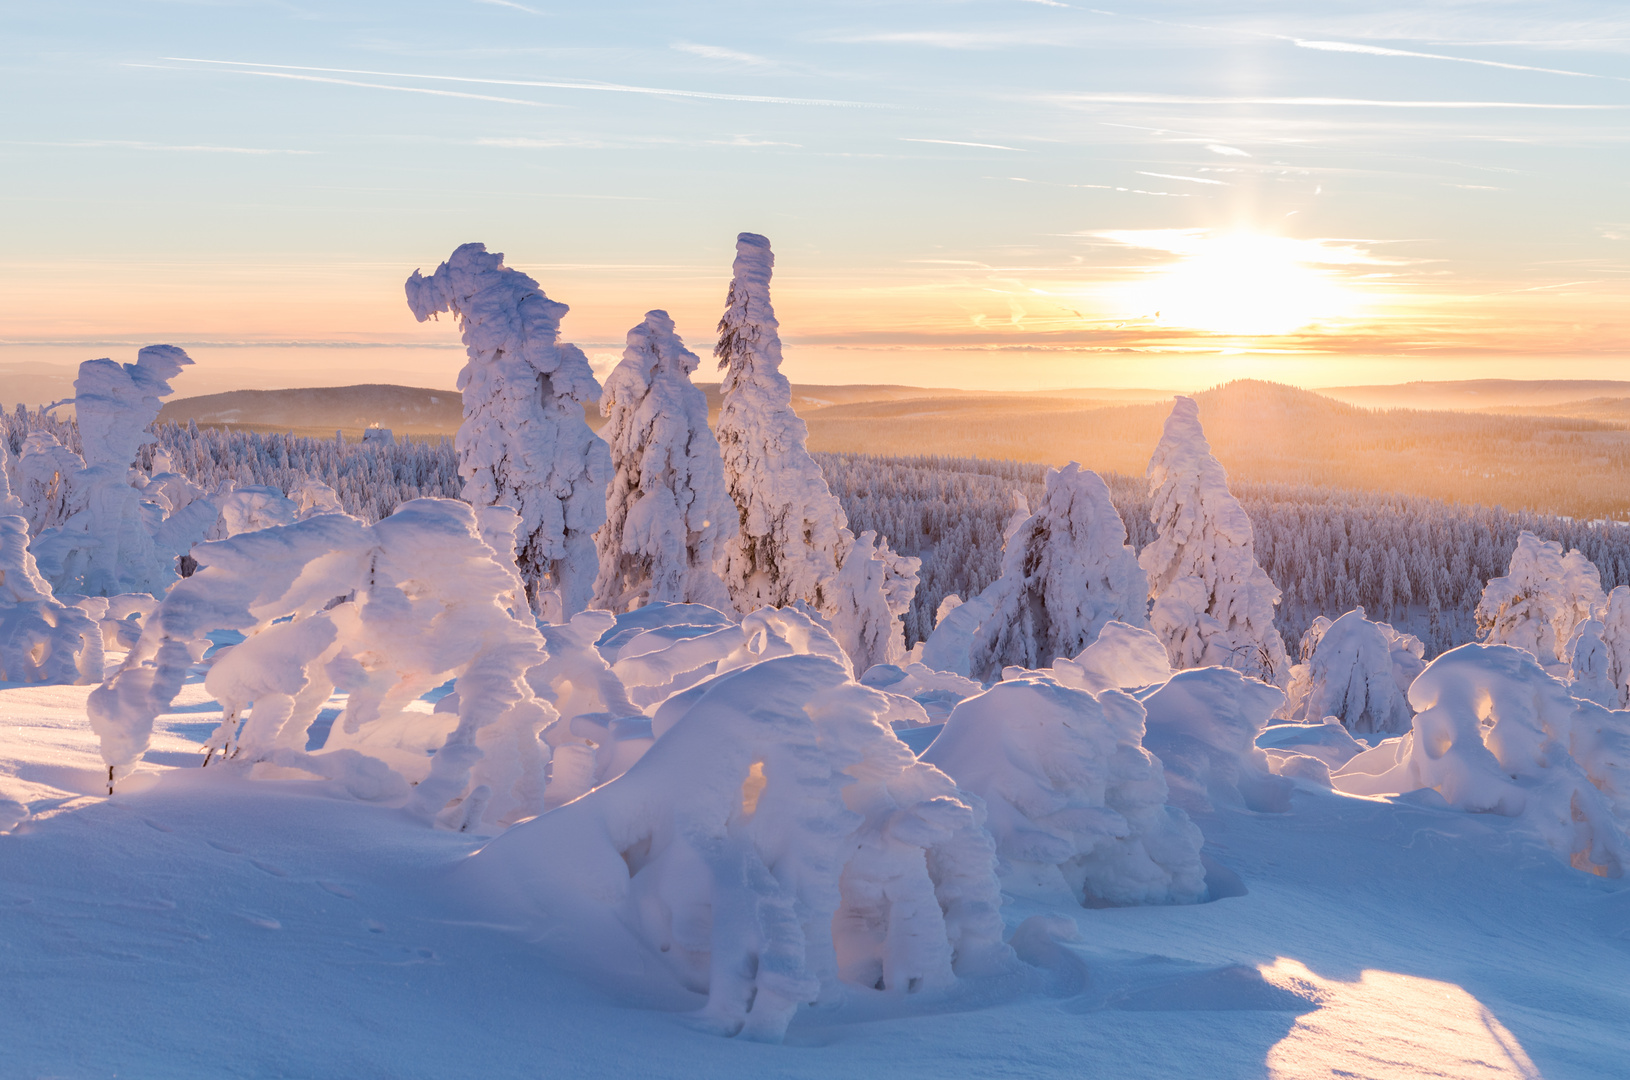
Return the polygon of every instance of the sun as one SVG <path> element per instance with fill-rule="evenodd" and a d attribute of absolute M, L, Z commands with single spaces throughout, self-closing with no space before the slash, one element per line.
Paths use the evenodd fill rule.
<path fill-rule="evenodd" d="M 1169 252 L 1176 259 L 1146 273 L 1128 287 L 1127 303 L 1139 316 L 1153 318 L 1161 324 L 1226 335 L 1267 336 L 1291 334 L 1323 321 L 1353 316 L 1361 298 L 1343 282 L 1338 266 L 1373 261 L 1350 243 L 1300 239 L 1252 233 L 1213 234 L 1209 230 L 1187 229 L 1097 234 L 1109 240 Z"/>

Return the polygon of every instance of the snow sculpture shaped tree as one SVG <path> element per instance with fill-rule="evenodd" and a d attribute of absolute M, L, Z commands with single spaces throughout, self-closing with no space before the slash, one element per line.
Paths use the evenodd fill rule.
<path fill-rule="evenodd" d="M 35 431 L 26 436 L 16 467 L 17 481 L 15 494 L 22 502 L 21 512 L 28 522 L 30 534 L 36 536 L 44 530 L 58 527 L 85 507 L 86 494 L 81 488 L 85 464 L 82 458 L 64 445 L 51 432 Z"/>
<path fill-rule="evenodd" d="M 28 523 L 21 513 L 22 505 L 10 492 L 7 471 L 7 449 L 0 439 L 0 681 L 28 683 L 93 683 L 100 680 L 103 661 L 102 634 L 98 625 L 82 612 L 59 602 L 38 572 L 29 550 Z"/>
<path fill-rule="evenodd" d="M 1100 476 L 1072 462 L 1062 470 L 1048 470 L 1042 506 L 1011 531 L 1004 549 L 1002 575 L 983 595 L 992 603 L 992 613 L 982 621 L 970 647 L 971 677 L 984 681 L 994 681 L 1008 665 L 1034 670 L 1084 651 L 1108 622 L 1117 621 L 1136 627 L 1145 627 L 1149 583 L 1133 549 L 1128 545 L 1125 527 Z"/>
<path fill-rule="evenodd" d="M 559 325 L 569 308 L 548 298 L 531 277 L 503 265 L 503 257 L 476 243 L 461 245 L 428 279 L 416 270 L 405 285 L 409 307 L 421 322 L 442 311 L 457 315 L 469 358 L 456 384 L 463 395 L 464 420 L 455 440 L 465 500 L 475 506 L 510 505 L 521 515 L 516 554 L 530 603 L 547 622 L 561 622 L 589 605 L 599 564 L 592 537 L 605 521 L 605 494 L 611 471 L 609 448 L 586 424 L 583 407 L 599 398 L 600 389 L 585 356 L 576 346 L 559 341 Z"/>
<path fill-rule="evenodd" d="M 1368 621 L 1363 608 L 1356 608 L 1324 627 L 1307 661 L 1306 694 L 1290 718 L 1315 722 L 1334 715 L 1352 734 L 1396 734 L 1409 730 L 1412 715 L 1406 694 L 1410 681 L 1424 668 L 1422 644 L 1410 635 L 1400 635 L 1389 626 Z M 1402 672 L 1394 660 L 1403 652 Z"/>
<path fill-rule="evenodd" d="M 1153 604 L 1149 624 L 1165 643 L 1175 669 L 1213 665 L 1229 667 L 1282 689 L 1287 684 L 1289 664 L 1282 639 L 1272 623 L 1281 593 L 1255 559 L 1252 521 L 1228 488 L 1225 471 L 1211 454 L 1198 419 L 1198 406 L 1191 397 L 1178 396 L 1147 470 L 1151 495 L 1150 518 L 1159 532 L 1138 558 L 1148 575 Z"/>
<path fill-rule="evenodd" d="M 949 774 L 960 788 L 986 801 L 988 828 L 996 840 L 1004 888 L 1010 893 L 1042 899 L 1067 899 L 1091 905 L 1199 902 L 1206 894 L 1200 851 L 1204 837 L 1182 811 L 1166 805 L 1167 788 L 1160 762 L 1142 748 L 1145 714 L 1138 701 L 1109 689 L 1097 696 L 1063 685 L 1047 674 L 1035 674 L 1002 683 L 957 705 L 942 732 L 921 758 Z"/>
<path fill-rule="evenodd" d="M 1611 707 L 1618 709 L 1630 708 L 1630 586 L 1621 585 L 1614 588 L 1609 594 L 1602 613 L 1602 640 L 1607 652 L 1606 680 L 1614 688 L 1616 696 Z"/>
<path fill-rule="evenodd" d="M 595 537 L 600 558 L 593 603 L 597 607 L 619 613 L 649 602 L 696 603 L 727 609 L 731 599 L 716 569 L 724 563 L 724 545 L 739 533 L 736 508 L 726 489 L 720 447 L 707 425 L 707 397 L 689 380 L 700 359 L 683 346 L 670 317 L 660 310 L 648 312 L 643 322 L 629 331 L 623 359 L 607 378 L 601 405 L 614 473 L 607 499 L 607 519 Z"/>
<path fill-rule="evenodd" d="M 994 850 L 977 804 L 963 797 L 948 776 L 916 759 L 877 717 L 887 706 L 884 696 L 852 682 L 841 665 L 823 657 L 802 654 L 749 663 L 670 701 L 678 713 L 644 756 L 621 776 L 551 813 L 501 834 L 460 869 L 480 895 L 525 897 L 528 908 L 561 921 L 594 945 L 595 963 L 624 962 L 670 971 L 680 985 L 708 999 L 698 1018 L 721 1034 L 776 1042 L 800 1005 L 832 996 L 837 983 L 898 996 L 946 990 L 959 976 L 1007 971 L 1012 955 L 1003 941 Z"/>
<path fill-rule="evenodd" d="M 153 534 L 164 513 L 163 506 L 147 505 L 138 486 L 148 478 L 132 470 L 139 447 L 155 439 L 146 431 L 161 410 L 162 398 L 172 392 L 167 381 L 192 362 L 182 350 L 165 344 L 141 348 L 135 364 L 121 364 L 105 359 L 82 362 L 75 383 L 75 405 L 84 451 L 85 470 L 70 480 L 75 510 L 58 526 L 41 530 L 32 547 L 41 573 L 56 590 L 92 595 L 163 591 L 176 576 L 171 555 L 154 544 Z"/>
<path fill-rule="evenodd" d="M 214 630 L 238 630 L 245 641 L 216 655 L 205 685 L 224 708 L 224 722 L 207 743 L 212 757 L 339 780 L 359 799 L 411 799 L 419 812 L 457 830 L 541 813 L 546 753 L 537 735 L 557 714 L 533 694 L 524 676 L 544 659 L 543 641 L 524 606 L 524 588 L 511 562 L 500 558 L 488 539 L 506 530 L 460 501 L 420 498 L 372 527 L 341 514 L 326 514 L 196 547 L 197 572 L 173 586 L 120 669 L 90 696 L 89 713 L 113 785 L 130 771 L 147 747 L 154 718 L 167 709 Z M 321 749 L 307 751 L 308 729 L 337 689 L 349 697 Z M 429 712 L 418 698 L 450 678 L 456 680 L 457 712 Z M 513 513 L 502 509 L 510 533 L 517 523 Z"/>
<path fill-rule="evenodd" d="M 1610 709 L 1619 708 L 1619 694 L 1610 673 L 1613 661 L 1612 649 L 1605 640 L 1605 624 L 1590 618 L 1576 627 L 1566 647 L 1569 663 L 1568 681 L 1570 694 L 1574 697 L 1594 702 Z"/>
<path fill-rule="evenodd" d="M 767 238 L 744 232 L 737 239 L 733 276 L 715 350 L 723 376 L 717 437 L 723 457 L 726 485 L 739 513 L 740 532 L 726 546 L 725 580 L 737 610 L 745 614 L 766 605 L 780 607 L 802 599 L 824 613 L 832 609 L 827 593 L 850 541 L 845 513 L 807 449 L 807 427 L 791 408 L 791 385 L 780 371 L 781 345 L 768 291 L 774 260 Z"/>
<path fill-rule="evenodd" d="M 1618 878 L 1630 867 L 1630 838 L 1605 789 L 1624 780 L 1622 751 L 1630 746 L 1619 715 L 1570 697 L 1564 684 L 1549 675 L 1527 650 L 1505 645 L 1467 644 L 1437 657 L 1410 688 L 1410 704 L 1417 710 L 1410 733 L 1354 757 L 1332 778 L 1338 790 L 1368 796 L 1433 788 L 1455 809 L 1499 814 L 1521 820 L 1576 868 Z M 1615 741 L 1602 738 L 1603 723 L 1619 728 Z M 1593 760 L 1591 749 L 1608 751 Z"/>
<path fill-rule="evenodd" d="M 851 660 L 856 672 L 862 674 L 875 664 L 896 664 L 904 661 L 906 653 L 903 619 L 915 592 L 920 559 L 895 554 L 874 532 L 867 530 L 849 548 L 829 593 L 832 633 Z"/>
<path fill-rule="evenodd" d="M 1544 541 L 1529 531 L 1521 533 L 1506 576 L 1490 580 L 1475 611 L 1479 632 L 1486 643 L 1510 645 L 1527 650 L 1545 664 L 1566 663 L 1568 641 L 1577 625 L 1593 616 L 1606 602 L 1596 567 L 1577 550 L 1564 556 L 1560 541 Z"/>

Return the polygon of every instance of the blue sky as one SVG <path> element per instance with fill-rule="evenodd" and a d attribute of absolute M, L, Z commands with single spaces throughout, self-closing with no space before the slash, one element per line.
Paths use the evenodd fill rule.
<path fill-rule="evenodd" d="M 605 364 L 647 308 L 668 307 L 693 345 L 710 344 L 738 230 L 767 233 L 778 251 L 777 299 L 794 379 L 977 386 L 1202 385 L 1239 373 L 1313 384 L 1492 374 L 1604 375 L 1630 351 L 1630 158 L 1630 6 L 1605 3 L 1143 3 L 1102 10 L 1051 2 L 585 5 L 459 0 L 436 3 L 126 3 L 7 5 L 1 188 L 6 214 L 0 361 L 74 362 L 156 340 L 184 341 L 200 362 L 192 388 L 374 380 L 448 385 L 459 364 L 450 325 L 416 326 L 401 299 L 401 279 L 469 240 L 483 240 L 573 308 L 564 330 Z"/>

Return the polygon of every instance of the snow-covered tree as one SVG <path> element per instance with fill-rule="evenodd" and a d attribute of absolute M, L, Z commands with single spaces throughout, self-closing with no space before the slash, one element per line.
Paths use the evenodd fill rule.
<path fill-rule="evenodd" d="M 1222 465 L 1212 456 L 1199 421 L 1197 402 L 1179 395 L 1148 467 L 1150 518 L 1159 532 L 1138 558 L 1148 577 L 1153 606 L 1148 623 L 1166 645 L 1175 669 L 1224 665 L 1281 688 L 1287 684 L 1290 666 L 1283 641 L 1273 623 L 1280 592 L 1256 560 L 1254 531 L 1248 514 L 1230 491 Z"/>
<path fill-rule="evenodd" d="M 765 605 L 783 606 L 802 599 L 824 613 L 832 607 L 827 594 L 850 542 L 846 516 L 807 449 L 807 427 L 791 408 L 791 384 L 781 372 L 781 345 L 769 290 L 774 259 L 768 239 L 749 232 L 738 236 L 732 279 L 715 349 L 723 375 L 717 437 L 723 457 L 726 485 L 739 513 L 740 533 L 726 544 L 727 558 L 724 577 L 737 610 L 745 614 Z"/>
<path fill-rule="evenodd" d="M 961 789 L 986 801 L 987 827 L 995 838 L 1005 890 L 1019 895 L 1092 904 L 1193 903 L 1205 897 L 1204 871 L 1200 861 L 1201 833 L 1181 810 L 1166 805 L 1167 788 L 1159 762 L 1142 747 L 1145 713 L 1139 702 L 1116 690 L 1096 695 L 1064 685 L 1045 673 L 1003 682 L 956 706 L 940 735 L 921 758 L 948 773 Z"/>
<path fill-rule="evenodd" d="M 547 753 L 538 735 L 557 715 L 533 693 L 525 676 L 544 660 L 544 642 L 524 605 L 524 590 L 512 562 L 495 551 L 518 523 L 507 509 L 508 529 L 455 500 L 414 500 L 372 527 L 344 514 L 326 514 L 196 547 L 198 571 L 172 587 L 119 670 L 89 697 L 88 712 L 114 787 L 146 751 L 154 718 L 168 708 L 214 630 L 238 630 L 246 640 L 214 659 L 205 686 L 222 705 L 225 719 L 206 744 L 213 757 L 338 780 L 359 799 L 410 799 L 420 813 L 456 830 L 504 823 L 542 811 Z M 307 750 L 308 730 L 336 691 L 346 694 L 346 704 L 320 749 Z M 454 679 L 456 709 L 426 714 L 414 707 L 423 693 Z"/>
<path fill-rule="evenodd" d="M 1569 667 L 1568 676 L 1569 693 L 1575 697 L 1594 702 L 1610 709 L 1619 708 L 1619 693 L 1611 678 L 1612 651 L 1605 639 L 1605 624 L 1595 619 L 1587 619 L 1575 628 L 1566 647 Z"/>
<path fill-rule="evenodd" d="M 607 421 L 601 432 L 609 444 L 614 474 L 607 496 L 607 520 L 596 534 L 600 571 L 595 586 L 593 606 L 618 613 L 651 602 L 703 604 L 728 609 L 731 599 L 718 572 L 724 561 L 724 546 L 739 533 L 737 509 L 726 489 L 719 445 L 708 427 L 706 396 L 689 380 L 700 359 L 683 345 L 667 313 L 656 309 L 628 333 L 623 359 L 607 378 L 600 408 Z"/>
<path fill-rule="evenodd" d="M 1604 605 L 1601 620 L 1603 624 L 1602 637 L 1607 653 L 1606 679 L 1616 692 L 1612 707 L 1618 709 L 1630 708 L 1630 586 L 1620 585 L 1613 589 Z"/>
<path fill-rule="evenodd" d="M 1519 537 L 1506 575 L 1489 581 L 1475 612 L 1479 631 L 1485 643 L 1510 645 L 1527 650 L 1543 664 L 1567 663 L 1567 644 L 1576 626 L 1594 616 L 1606 603 L 1596 567 L 1577 550 L 1564 554 L 1560 541 L 1546 541 L 1525 530 Z"/>
<path fill-rule="evenodd" d="M 1306 693 L 1300 700 L 1291 702 L 1291 719 L 1315 723 L 1334 715 L 1354 735 L 1395 734 L 1408 730 L 1412 716 L 1407 697 L 1408 686 L 1424 667 L 1422 643 L 1411 635 L 1401 635 L 1389 625 L 1368 621 L 1363 608 L 1355 608 L 1321 629 L 1311 649 L 1304 638 L 1305 674 L 1299 664 L 1291 683 Z"/>
<path fill-rule="evenodd" d="M 1091 644 L 1105 624 L 1114 620 L 1136 627 L 1145 627 L 1149 584 L 1102 478 L 1072 462 L 1062 470 L 1048 470 L 1044 497 L 1038 510 L 1011 527 L 1004 553 L 1002 575 L 984 594 L 993 609 L 980 625 L 971 643 L 971 676 L 986 682 L 997 679 L 1006 665 L 1038 670 L 1058 658 L 1075 656 Z"/>
<path fill-rule="evenodd" d="M 475 506 L 510 505 L 521 515 L 516 556 L 532 607 L 545 621 L 560 622 L 589 606 L 599 564 L 592 537 L 606 520 L 605 488 L 611 477 L 610 450 L 586 424 L 584 406 L 599 399 L 600 389 L 585 355 L 574 345 L 559 341 L 559 325 L 569 308 L 547 297 L 533 278 L 504 266 L 502 254 L 488 253 L 481 243 L 464 244 L 427 279 L 417 269 L 405 284 L 409 307 L 421 322 L 443 311 L 457 315 L 469 358 L 456 384 L 463 395 L 464 420 L 455 440 L 466 500 Z"/>
<path fill-rule="evenodd" d="M 862 674 L 875 664 L 897 664 L 905 661 L 906 653 L 902 617 L 914 594 L 919 560 L 892 552 L 885 539 L 881 541 L 869 530 L 854 540 L 846 553 L 841 568 L 826 593 L 832 632 L 851 660 L 856 672 Z"/>
<path fill-rule="evenodd" d="M 877 718 L 889 708 L 886 696 L 853 683 L 841 663 L 803 654 L 749 662 L 670 700 L 652 723 L 660 732 L 651 748 L 621 776 L 554 811 L 506 831 L 460 867 L 467 888 L 489 898 L 518 896 L 594 943 L 597 963 L 614 956 L 668 971 L 677 985 L 708 998 L 696 1019 L 720 1034 L 777 1042 L 800 1006 L 845 995 L 934 993 L 954 986 L 958 977 L 1011 971 L 1013 956 L 1003 941 L 995 853 L 977 801 L 963 796 L 947 775 L 917 759 Z"/>

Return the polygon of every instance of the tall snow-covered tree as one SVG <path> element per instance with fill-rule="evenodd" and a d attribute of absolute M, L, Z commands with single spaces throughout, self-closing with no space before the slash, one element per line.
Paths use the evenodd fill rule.
<path fill-rule="evenodd" d="M 984 594 L 993 607 L 974 635 L 970 649 L 971 676 L 987 682 L 999 678 L 1005 665 L 1034 669 L 1048 667 L 1056 658 L 1076 656 L 1091 644 L 1105 624 L 1114 620 L 1141 628 L 1147 626 L 1148 579 L 1127 539 L 1126 530 L 1102 478 L 1072 462 L 1062 470 L 1049 470 L 1040 508 L 1012 526 L 1004 550 L 1002 575 Z"/>
<path fill-rule="evenodd" d="M 1159 532 L 1138 559 L 1149 577 L 1150 595 L 1154 602 L 1149 624 L 1166 645 L 1175 669 L 1223 665 L 1281 688 L 1287 684 L 1290 664 L 1273 618 L 1281 593 L 1255 559 L 1252 521 L 1228 487 L 1225 470 L 1212 455 L 1199 421 L 1197 403 L 1190 397 L 1178 396 L 1147 470 L 1151 496 L 1150 518 Z"/>
<path fill-rule="evenodd" d="M 697 603 L 728 610 L 732 601 L 717 571 L 724 558 L 724 545 L 738 533 L 738 515 L 726 487 L 718 443 L 708 427 L 706 395 L 689 380 L 700 359 L 683 345 L 667 312 L 652 310 L 628 335 L 623 358 L 606 380 L 601 406 L 614 472 L 607 498 L 607 521 L 595 535 L 600 559 L 593 604 L 618 613 L 652 602 Z"/>
<path fill-rule="evenodd" d="M 717 436 L 723 457 L 726 484 L 739 512 L 740 532 L 728 545 L 724 579 L 738 610 L 746 613 L 764 605 L 783 606 L 802 599 L 824 613 L 832 606 L 827 594 L 851 539 L 843 510 L 807 449 L 807 427 L 791 408 L 791 386 L 781 371 L 781 345 L 769 291 L 774 259 L 766 237 L 744 232 L 738 236 L 733 272 L 715 351 L 723 375 Z"/>
<path fill-rule="evenodd" d="M 469 358 L 456 384 L 463 395 L 464 419 L 455 440 L 465 500 L 477 507 L 509 504 L 521 515 L 516 558 L 533 609 L 548 622 L 560 622 L 589 606 L 599 565 L 593 537 L 606 519 L 605 492 L 612 473 L 609 450 L 584 419 L 584 406 L 599 399 L 600 389 L 585 355 L 574 345 L 560 341 L 560 323 L 569 307 L 547 297 L 534 279 L 503 264 L 503 254 L 488 252 L 482 243 L 463 244 L 428 278 L 416 270 L 405 285 L 409 305 L 419 322 L 448 311 L 457 317 Z"/>

